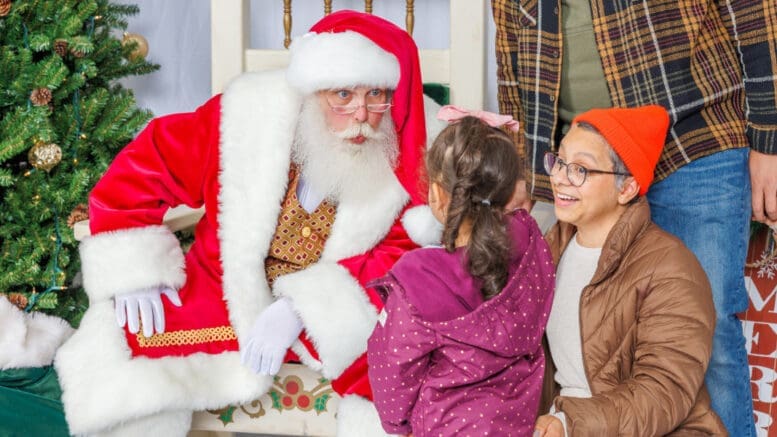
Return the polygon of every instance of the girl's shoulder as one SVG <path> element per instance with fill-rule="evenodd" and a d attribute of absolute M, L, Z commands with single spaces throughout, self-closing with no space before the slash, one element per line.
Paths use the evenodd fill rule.
<path fill-rule="evenodd" d="M 520 208 L 506 213 L 505 215 L 507 219 L 507 224 L 512 233 L 525 234 L 529 235 L 537 233 L 541 235 L 539 227 L 535 219 L 524 209 Z"/>
<path fill-rule="evenodd" d="M 480 292 L 480 283 L 470 275 L 465 266 L 464 252 L 461 248 L 451 253 L 441 247 L 425 247 L 404 254 L 391 270 L 392 277 L 398 284 L 404 299 L 414 307 L 422 318 L 432 322 L 446 320 L 470 312 L 482 302 L 482 296 Z"/>
<path fill-rule="evenodd" d="M 542 235 L 538 225 L 534 218 L 524 209 L 517 209 L 506 214 L 506 224 L 509 236 L 512 242 L 512 252 L 514 257 L 519 257 L 538 239 L 542 239 Z"/>

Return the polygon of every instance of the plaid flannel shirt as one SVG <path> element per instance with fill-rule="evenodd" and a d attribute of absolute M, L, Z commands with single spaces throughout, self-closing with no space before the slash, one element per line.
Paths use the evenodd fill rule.
<path fill-rule="evenodd" d="M 777 5 L 774 0 L 591 0 L 591 8 L 595 38 L 613 106 L 632 107 L 656 102 L 669 110 L 671 124 L 666 144 L 656 169 L 656 181 L 663 179 L 680 167 L 696 159 L 727 149 L 745 147 L 767 154 L 777 154 Z M 522 0 L 491 0 L 497 32 L 496 41 L 499 106 L 502 113 L 513 115 L 522 124 L 517 140 L 523 143 L 528 172 L 528 188 L 533 198 L 552 199 L 549 180 L 543 169 L 542 160 L 545 152 L 556 150 L 559 125 L 557 107 L 561 69 L 560 1 Z"/>

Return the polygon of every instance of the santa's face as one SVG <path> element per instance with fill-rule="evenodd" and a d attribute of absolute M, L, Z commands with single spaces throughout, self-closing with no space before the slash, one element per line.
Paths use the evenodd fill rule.
<path fill-rule="evenodd" d="M 354 124 L 337 133 L 327 121 L 326 111 L 321 110 L 321 95 L 310 95 L 303 103 L 297 125 L 292 151 L 292 160 L 300 166 L 304 180 L 318 193 L 336 201 L 346 191 L 351 193 L 360 192 L 359 196 L 381 192 L 389 181 L 395 180 L 393 170 L 398 157 L 397 138 L 390 112 L 381 115 L 379 125 L 373 129 L 368 122 Z M 364 138 L 359 144 L 352 141 L 355 137 L 349 130 L 358 128 Z"/>
<path fill-rule="evenodd" d="M 327 127 L 334 133 L 345 140 L 356 145 L 363 144 L 378 128 L 386 111 L 390 110 L 390 92 L 385 89 L 360 86 L 361 87 L 324 90 L 317 93 L 320 106 L 323 112 Z"/>

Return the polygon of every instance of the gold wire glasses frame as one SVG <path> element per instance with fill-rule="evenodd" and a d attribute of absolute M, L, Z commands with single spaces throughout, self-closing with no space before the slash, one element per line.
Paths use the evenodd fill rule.
<path fill-rule="evenodd" d="M 383 113 L 387 111 L 391 108 L 392 104 L 390 103 L 365 104 L 357 105 L 333 105 L 330 103 L 329 105 L 335 114 L 342 115 L 349 115 L 354 113 L 362 107 L 365 107 L 368 112 L 375 113 Z"/>
<path fill-rule="evenodd" d="M 578 187 L 582 186 L 585 182 L 588 174 L 610 174 L 624 176 L 630 176 L 630 173 L 608 171 L 593 169 L 589 169 L 579 164 L 573 163 L 568 163 L 564 161 L 555 154 L 550 152 L 546 152 L 543 161 L 545 171 L 549 175 L 555 175 L 562 167 L 566 167 L 566 175 L 571 185 Z"/>

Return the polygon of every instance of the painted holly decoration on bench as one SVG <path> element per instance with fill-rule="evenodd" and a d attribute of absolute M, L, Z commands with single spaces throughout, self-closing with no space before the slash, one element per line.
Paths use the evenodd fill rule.
<path fill-rule="evenodd" d="M 274 387 L 268 393 L 273 401 L 273 408 L 282 412 L 284 410 L 298 409 L 304 411 L 316 410 L 317 415 L 327 411 L 327 403 L 330 398 L 333 391 L 329 384 L 329 380 L 325 378 L 318 378 L 319 384 L 309 391 L 304 390 L 304 385 L 302 380 L 298 376 L 290 375 L 284 378 L 281 383 L 280 377 L 275 376 Z"/>
<path fill-rule="evenodd" d="M 313 410 L 318 415 L 327 411 L 328 402 L 332 397 L 333 390 L 328 379 L 322 377 L 317 379 L 318 384 L 312 390 L 305 390 L 304 383 L 299 376 L 290 375 L 285 377 L 275 376 L 273 387 L 266 393 L 271 399 L 273 409 L 277 410 L 279 414 L 283 412 L 296 409 L 305 412 Z M 230 405 L 220 409 L 206 410 L 210 413 L 217 416 L 224 426 L 235 422 L 235 414 L 242 411 L 252 419 L 258 419 L 267 415 L 261 402 L 267 399 L 263 396 L 262 398 L 255 400 L 249 404 L 238 406 Z M 247 410 L 248 405 L 256 411 Z"/>

